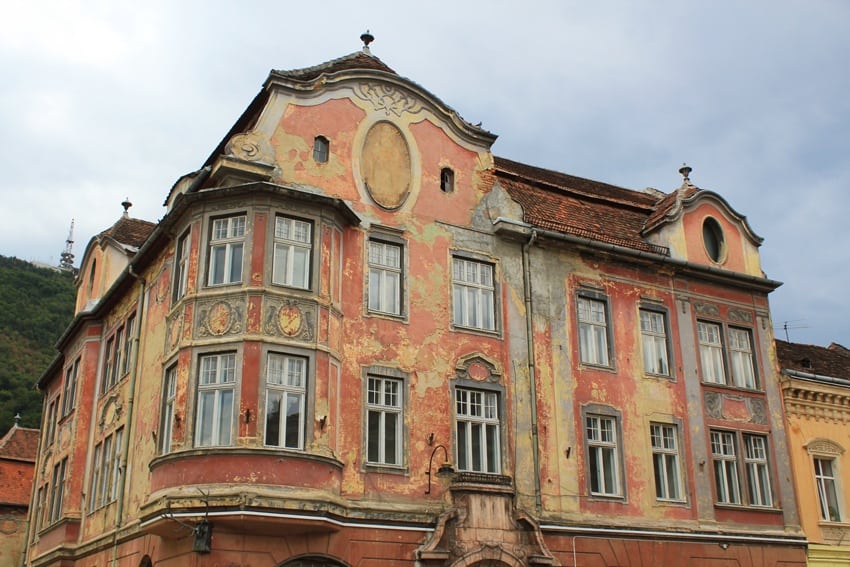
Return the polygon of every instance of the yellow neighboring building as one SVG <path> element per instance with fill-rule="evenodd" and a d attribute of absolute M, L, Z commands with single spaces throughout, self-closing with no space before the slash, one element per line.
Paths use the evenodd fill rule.
<path fill-rule="evenodd" d="M 809 541 L 808 566 L 831 566 L 850 565 L 850 503 L 848 497 L 850 486 L 850 422 L 850 350 L 834 343 L 829 348 L 792 343 L 777 340 L 776 344 L 787 422 L 789 449 L 800 510 L 801 525 Z"/>

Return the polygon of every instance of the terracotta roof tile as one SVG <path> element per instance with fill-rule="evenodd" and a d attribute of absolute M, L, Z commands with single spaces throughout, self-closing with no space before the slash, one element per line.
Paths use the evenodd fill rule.
<path fill-rule="evenodd" d="M 35 462 L 38 448 L 39 436 L 39 430 L 36 429 L 24 428 L 14 425 L 0 441 L 0 458 L 5 458 Z"/>
<path fill-rule="evenodd" d="M 800 372 L 850 380 L 850 351 L 839 345 L 832 344 L 829 348 L 813 345 L 792 343 L 776 339 L 777 355 L 781 368 Z"/>
<path fill-rule="evenodd" d="M 699 190 L 695 185 L 687 184 L 679 189 L 668 194 L 659 201 L 654 212 L 650 215 L 645 224 L 645 230 L 650 230 L 661 222 L 667 214 L 671 212 L 676 207 L 677 203 L 696 194 Z"/>
<path fill-rule="evenodd" d="M 276 70 L 272 73 L 285 77 L 301 81 L 310 81 L 315 79 L 324 74 L 329 74 L 341 71 L 356 69 L 369 69 L 382 71 L 393 74 L 397 74 L 395 71 L 386 65 L 378 58 L 362 51 L 358 51 L 348 55 L 314 66 L 301 69 L 289 70 Z"/>
<path fill-rule="evenodd" d="M 113 226 L 100 233 L 99 237 L 107 236 L 122 244 L 132 246 L 137 248 L 141 247 L 156 227 L 156 224 L 148 221 L 122 216 Z"/>
<path fill-rule="evenodd" d="M 668 249 L 646 242 L 641 233 L 647 219 L 654 211 L 658 198 L 653 195 L 515 162 L 501 158 L 496 158 L 496 175 L 501 186 L 523 207 L 524 221 L 537 227 L 639 250 L 668 255 Z"/>

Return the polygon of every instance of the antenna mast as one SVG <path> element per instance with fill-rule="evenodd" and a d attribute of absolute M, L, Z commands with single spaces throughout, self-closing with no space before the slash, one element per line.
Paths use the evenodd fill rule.
<path fill-rule="evenodd" d="M 59 269 L 67 271 L 74 271 L 74 256 L 72 249 L 74 241 L 73 239 L 74 219 L 72 219 L 64 250 L 60 256 Z"/>

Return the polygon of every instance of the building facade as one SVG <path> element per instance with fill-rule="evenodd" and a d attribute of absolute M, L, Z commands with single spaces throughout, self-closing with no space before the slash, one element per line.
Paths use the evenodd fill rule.
<path fill-rule="evenodd" d="M 23 551 L 25 547 L 28 517 L 39 436 L 38 430 L 18 426 L 17 417 L 15 424 L 0 440 L 0 564 L 17 565 L 21 564 Z"/>
<path fill-rule="evenodd" d="M 776 340 L 776 349 L 781 371 L 781 384 L 786 410 L 789 449 L 800 507 L 801 524 L 809 542 L 808 563 L 812 567 L 850 565 L 850 509 L 845 491 L 850 484 L 850 467 L 847 463 L 845 453 L 850 433 L 850 351 L 839 345 L 834 344 L 827 348 Z"/>
<path fill-rule="evenodd" d="M 36 483 L 39 505 L 28 552 L 29 565 L 406 565 L 501 566 L 538 565 L 804 565 L 805 551 L 789 464 L 767 296 L 779 283 L 764 277 L 758 259 L 759 236 L 719 194 L 695 188 L 685 167 L 681 186 L 670 193 L 639 192 L 493 157 L 494 135 L 467 122 L 424 88 L 402 77 L 369 52 L 364 50 L 308 69 L 275 72 L 200 170 L 179 179 L 166 197 L 167 214 L 156 225 L 126 217 L 91 243 L 82 260 L 76 318 L 60 341 L 61 354 L 40 379 L 46 402 L 45 433 Z"/>

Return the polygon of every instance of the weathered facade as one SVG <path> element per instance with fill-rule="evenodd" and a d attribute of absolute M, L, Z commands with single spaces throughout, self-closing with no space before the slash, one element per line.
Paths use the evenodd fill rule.
<path fill-rule="evenodd" d="M 846 487 L 850 486 L 850 467 L 846 463 L 845 454 L 850 434 L 850 350 L 834 344 L 827 348 L 776 340 L 776 346 L 781 372 L 781 384 L 787 418 L 788 441 L 795 482 L 800 505 L 801 524 L 808 540 L 808 565 L 815 567 L 850 565 L 850 509 L 848 505 Z"/>
<path fill-rule="evenodd" d="M 414 565 L 493 566 L 546 565 L 803 565 L 806 554 L 790 477 L 767 294 L 779 284 L 764 277 L 759 264 L 759 237 L 719 194 L 695 188 L 687 177 L 673 193 L 637 192 L 497 158 L 490 152 L 495 136 L 465 121 L 432 94 L 392 70 L 365 50 L 309 69 L 272 72 L 261 91 L 200 170 L 179 180 L 166 198 L 167 213 L 156 226 L 125 217 L 89 246 L 81 266 L 77 317 L 60 342 L 61 355 L 40 381 L 48 403 L 63 404 L 73 375 L 75 399 L 44 443 L 36 485 L 43 493 L 28 555 L 30 565 Z"/>
<path fill-rule="evenodd" d="M 20 427 L 17 422 L 0 440 L 0 564 L 9 565 L 20 565 L 22 558 L 22 554 L 25 547 L 28 516 L 39 437 L 38 430 Z"/>

